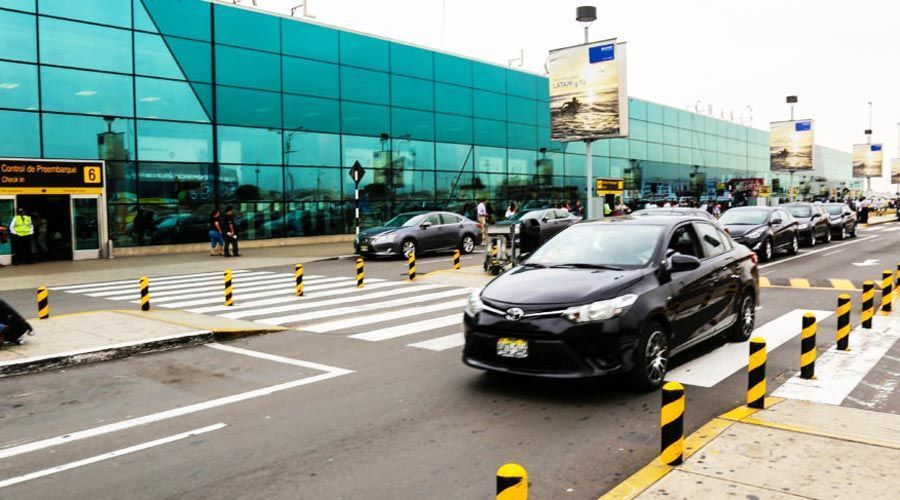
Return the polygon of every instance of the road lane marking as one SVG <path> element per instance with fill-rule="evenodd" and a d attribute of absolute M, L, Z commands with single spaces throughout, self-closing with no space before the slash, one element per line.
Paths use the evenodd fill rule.
<path fill-rule="evenodd" d="M 161 294 L 154 294 L 151 282 L 151 302 L 155 304 L 170 302 L 221 296 L 223 288 L 221 280 L 217 285 L 203 290 L 185 291 L 177 291 L 176 295 L 167 294 L 164 292 Z M 280 290 L 290 293 L 294 293 L 294 288 L 295 278 L 292 277 L 288 279 L 273 280 L 265 284 L 254 284 L 250 286 L 242 286 L 236 282 L 233 283 L 235 294 L 235 298 L 239 297 L 239 292 L 243 291 L 247 293 Z M 352 279 L 348 277 L 343 278 L 335 278 L 330 282 L 319 285 L 320 284 L 315 282 L 309 283 L 309 287 L 318 286 L 326 288 L 340 286 L 346 286 Z"/>
<path fill-rule="evenodd" d="M 252 357 L 314 370 L 330 373 L 342 372 L 342 374 L 347 374 L 352 373 L 352 371 L 312 362 L 261 352 L 218 343 L 205 344 L 207 347 L 223 351 Z"/>
<path fill-rule="evenodd" d="M 23 475 L 0 481 L 0 488 L 3 488 L 48 476 L 92 464 L 130 454 L 203 434 L 224 428 L 227 424 L 219 423 L 136 445 L 111 452 L 57 466 Z"/>
<path fill-rule="evenodd" d="M 760 287 L 770 287 L 771 285 L 770 281 L 769 279 L 764 277 L 760 277 L 758 282 Z"/>
<path fill-rule="evenodd" d="M 375 342 L 393 339 L 414 334 L 452 326 L 459 326 L 462 322 L 462 314 L 458 313 L 453 315 L 434 318 L 371 331 L 354 335 L 350 335 L 351 338 Z M 464 305 L 465 301 L 461 301 Z"/>
<path fill-rule="evenodd" d="M 835 289 L 847 291 L 855 291 L 856 287 L 850 280 L 844 279 L 829 279 Z"/>
<path fill-rule="evenodd" d="M 204 313 L 234 311 L 240 309 L 247 309 L 272 305 L 290 303 L 295 303 L 299 300 L 313 300 L 324 297 L 329 297 L 364 293 L 372 290 L 400 286 L 404 286 L 404 282 L 394 281 L 387 281 L 373 284 L 367 283 L 364 289 L 353 287 L 342 289 L 327 290 L 322 292 L 308 293 L 304 292 L 304 299 L 300 299 L 294 295 L 277 297 L 254 301 L 245 301 L 239 302 L 231 306 L 219 305 L 188 309 L 187 312 Z"/>
<path fill-rule="evenodd" d="M 789 281 L 791 287 L 798 288 L 810 288 L 811 286 L 808 280 L 803 278 L 791 278 Z"/>
<path fill-rule="evenodd" d="M 86 288 L 92 288 L 102 286 L 109 286 L 134 284 L 138 278 L 127 280 L 70 285 L 58 286 L 50 287 L 50 290 L 68 291 L 69 290 L 80 290 Z M 197 277 L 214 276 L 221 276 L 222 272 L 211 272 L 209 273 L 199 273 L 182 275 L 155 277 L 150 277 L 151 281 L 165 282 L 175 280 L 188 279 Z M 234 275 L 249 272 L 246 270 L 233 270 Z"/>
<path fill-rule="evenodd" d="M 458 300 L 456 301 L 444 302 L 427 306 L 421 306 L 376 314 L 354 317 L 340 320 L 318 323 L 301 327 L 300 330 L 316 333 L 326 333 L 361 326 L 382 323 L 399 319 L 442 311 L 449 309 L 458 308 L 462 309 L 466 305 L 466 300 Z"/>
<path fill-rule="evenodd" d="M 839 250 L 834 251 L 827 253 L 826 253 L 822 256 L 830 256 L 839 253 L 843 252 L 847 249 L 841 249 Z"/>
<path fill-rule="evenodd" d="M 703 387 L 712 387 L 719 383 L 747 365 L 748 358 L 746 341 L 741 343 L 728 343 L 714 350 L 677 367 L 669 372 L 666 379 L 686 384 Z M 816 315 L 818 322 L 834 314 L 834 311 L 795 309 L 759 327 L 753 332 L 752 337 L 761 337 L 765 339 L 770 353 L 789 340 L 800 335 L 802 315 L 806 312 L 811 312 Z"/>
<path fill-rule="evenodd" d="M 201 279 L 189 279 L 160 283 L 150 279 L 154 291 L 171 290 L 175 290 L 196 287 L 213 286 L 222 282 L 222 273 L 217 276 L 209 277 L 205 277 Z M 134 281 L 130 284 L 111 287 L 100 287 L 96 289 L 86 290 L 71 291 L 68 293 L 83 293 L 92 297 L 105 297 L 114 296 L 133 291 L 135 287 Z M 278 275 L 266 272 L 252 273 L 245 273 L 234 276 L 235 281 L 239 279 L 246 282 L 251 282 L 270 279 L 277 277 Z"/>
<path fill-rule="evenodd" d="M 848 245 L 860 243 L 866 241 L 877 239 L 879 237 L 873 236 L 866 236 L 868 237 L 858 238 L 854 241 L 847 242 L 821 249 L 803 252 L 797 255 L 786 258 L 773 262 L 771 262 L 758 266 L 761 269 L 781 264 L 797 259 L 813 255 L 824 251 L 833 249 Z"/>
<path fill-rule="evenodd" d="M 153 303 L 193 298 L 207 297 L 213 295 L 222 295 L 223 277 L 214 282 L 206 283 L 201 286 L 189 287 L 173 290 L 158 290 L 154 288 L 152 282 L 150 286 Z M 257 281 L 232 280 L 235 290 L 254 291 L 262 291 L 280 287 L 284 287 L 293 291 L 295 279 L 292 275 L 282 277 L 265 277 Z M 139 294 L 130 289 L 127 293 L 117 292 L 117 295 L 104 297 L 110 300 L 133 300 L 139 298 Z M 328 278 L 318 279 L 312 278 L 305 281 L 312 285 L 327 284 L 342 280 L 347 280 L 351 278 Z"/>
<path fill-rule="evenodd" d="M 240 301 L 268 297 L 276 297 L 281 296 L 294 301 L 299 300 L 294 291 L 293 281 L 291 281 L 291 285 L 262 291 L 251 292 L 236 290 L 235 299 L 239 302 L 233 306 L 229 306 L 226 310 L 230 311 L 241 305 Z M 209 297 L 189 300 L 178 302 L 164 302 L 158 305 L 165 308 L 176 308 L 180 309 L 188 307 L 205 306 L 222 303 L 222 292 L 220 291 Z M 341 283 L 332 283 L 321 285 L 311 285 L 304 288 L 304 296 L 306 296 L 306 292 L 313 292 L 320 291 L 324 289 L 329 290 L 343 287 L 356 289 L 353 285 L 356 281 L 351 278 L 342 278 Z M 374 279 L 369 280 L 375 282 L 380 282 L 384 280 Z"/>
<path fill-rule="evenodd" d="M 407 345 L 410 347 L 414 347 L 434 351 L 440 351 L 463 346 L 465 342 L 464 335 L 463 333 L 455 333 L 453 334 Z"/>

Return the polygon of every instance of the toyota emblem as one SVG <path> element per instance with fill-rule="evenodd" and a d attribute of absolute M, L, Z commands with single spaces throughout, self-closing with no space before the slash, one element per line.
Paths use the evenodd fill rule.
<path fill-rule="evenodd" d="M 506 319 L 513 321 L 517 321 L 521 319 L 524 315 L 524 311 L 520 308 L 511 308 L 506 311 Z"/>

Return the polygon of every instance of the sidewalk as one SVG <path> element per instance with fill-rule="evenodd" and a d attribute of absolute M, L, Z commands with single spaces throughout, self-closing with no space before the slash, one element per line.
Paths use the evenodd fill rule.
<path fill-rule="evenodd" d="M 45 320 L 30 320 L 36 335 L 24 337 L 25 344 L 20 346 L 5 344 L 0 351 L 0 377 L 36 372 L 120 358 L 142 353 L 155 352 L 205 343 L 217 339 L 280 331 L 285 328 L 172 310 L 142 312 L 138 311 L 107 310 L 55 316 Z"/>
<path fill-rule="evenodd" d="M 893 211 L 892 211 L 887 214 L 876 216 L 870 216 L 869 221 L 865 224 L 860 225 L 864 227 L 898 220 L 897 217 Z"/>
<path fill-rule="evenodd" d="M 347 242 L 334 243 L 308 244 L 292 246 L 243 249 L 241 258 L 210 257 L 208 251 L 189 254 L 173 254 L 146 256 L 122 257 L 109 260 L 57 261 L 21 266 L 8 266 L 0 269 L 0 291 L 35 287 L 39 285 L 51 286 L 121 279 L 121 271 L 127 269 L 132 276 L 142 273 L 153 275 L 169 275 L 221 271 L 226 261 L 235 268 L 259 268 L 263 267 L 293 265 L 352 253 L 352 244 Z"/>

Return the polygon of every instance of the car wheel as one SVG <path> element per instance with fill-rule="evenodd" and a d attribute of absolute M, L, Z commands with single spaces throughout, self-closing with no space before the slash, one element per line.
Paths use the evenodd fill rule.
<path fill-rule="evenodd" d="M 850 237 L 852 238 L 856 238 L 857 234 L 857 226 L 854 224 L 852 227 L 852 229 L 849 234 Z"/>
<path fill-rule="evenodd" d="M 799 243 L 797 235 L 795 234 L 792 239 L 791 245 L 788 249 L 788 253 L 791 255 L 796 255 L 799 251 Z"/>
<path fill-rule="evenodd" d="M 841 225 L 841 230 L 838 240 L 843 240 L 847 239 L 848 235 L 848 232 L 845 226 Z"/>
<path fill-rule="evenodd" d="M 473 235 L 467 234 L 463 236 L 460 247 L 462 253 L 469 254 L 473 252 L 475 247 L 475 241 Z"/>
<path fill-rule="evenodd" d="M 815 233 L 814 231 L 810 231 L 810 233 L 809 237 L 807 241 L 807 245 L 810 247 L 814 247 L 815 246 L 817 242 L 817 238 L 815 237 Z"/>
<path fill-rule="evenodd" d="M 667 373 L 668 364 L 669 340 L 664 328 L 659 323 L 651 322 L 644 327 L 635 352 L 635 363 L 630 375 L 636 390 L 649 391 L 658 388 L 663 382 Z"/>
<path fill-rule="evenodd" d="M 417 253 L 416 242 L 411 239 L 407 239 L 402 242 L 401 247 L 401 251 L 404 257 L 409 258 L 413 254 Z"/>
<path fill-rule="evenodd" d="M 728 339 L 735 342 L 742 342 L 748 340 L 754 330 L 755 324 L 756 308 L 754 296 L 752 292 L 748 291 L 741 297 L 737 311 L 738 316 L 734 324 L 729 330 L 727 334 Z"/>
<path fill-rule="evenodd" d="M 826 232 L 824 240 L 824 243 L 829 244 L 832 240 L 832 234 L 830 228 L 826 231 Z"/>
<path fill-rule="evenodd" d="M 770 239 L 766 238 L 763 242 L 762 248 L 761 248 L 759 257 L 763 262 L 767 262 L 772 259 L 773 251 L 773 245 Z"/>

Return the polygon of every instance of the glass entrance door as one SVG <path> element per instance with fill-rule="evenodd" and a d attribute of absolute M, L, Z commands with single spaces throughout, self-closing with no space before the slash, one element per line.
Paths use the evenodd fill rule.
<path fill-rule="evenodd" d="M 73 260 L 96 259 L 101 257 L 103 249 L 106 243 L 105 215 L 102 209 L 102 197 L 95 195 L 72 195 L 71 199 Z"/>
<path fill-rule="evenodd" d="M 11 236 L 9 232 L 8 225 L 15 214 L 15 196 L 11 195 L 0 195 L 0 225 L 4 228 L 0 237 L 0 265 L 11 265 Z"/>

